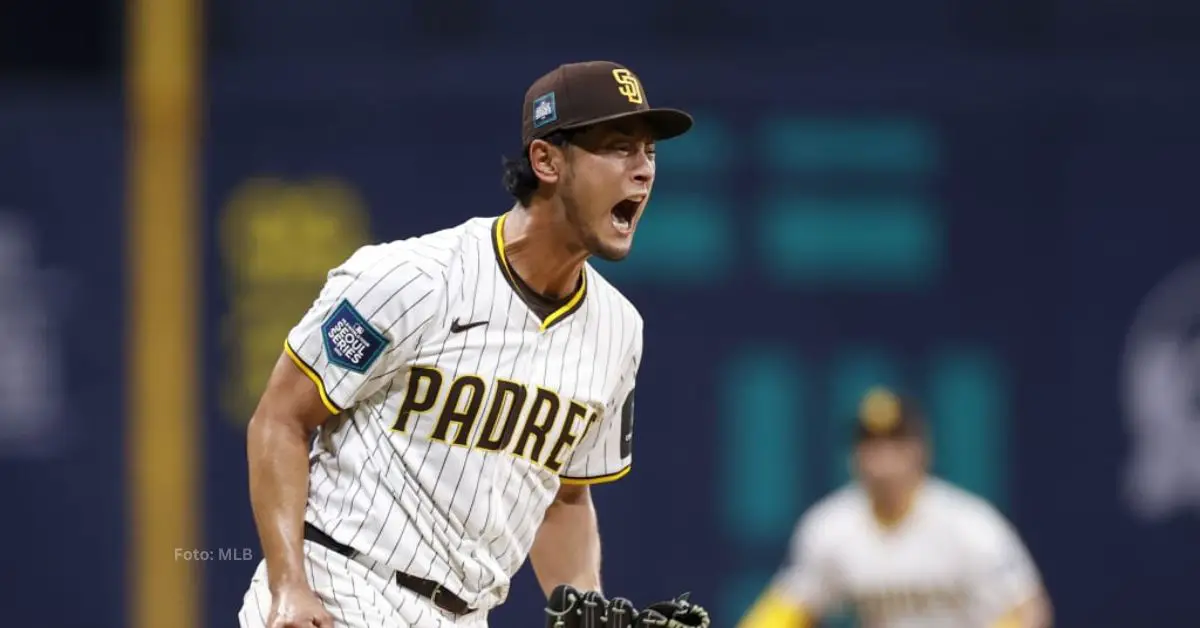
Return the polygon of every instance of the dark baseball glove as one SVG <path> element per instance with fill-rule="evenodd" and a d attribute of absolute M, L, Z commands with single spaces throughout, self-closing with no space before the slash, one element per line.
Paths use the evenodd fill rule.
<path fill-rule="evenodd" d="M 709 628 L 711 623 L 707 611 L 702 607 L 687 600 L 690 595 L 686 593 L 672 600 L 651 604 L 637 614 L 634 624 L 634 628 Z"/>
<path fill-rule="evenodd" d="M 606 599 L 601 593 L 594 591 L 581 592 L 568 585 L 560 585 L 551 593 L 546 610 L 547 618 L 547 628 L 633 628 L 637 611 L 629 600 L 622 598 Z"/>

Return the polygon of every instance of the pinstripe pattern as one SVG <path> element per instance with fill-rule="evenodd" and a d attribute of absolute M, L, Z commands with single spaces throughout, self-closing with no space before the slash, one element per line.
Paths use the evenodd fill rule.
<path fill-rule="evenodd" d="M 347 410 L 321 430 L 314 449 L 306 520 L 379 565 L 440 582 L 475 608 L 490 609 L 507 598 L 510 579 L 525 560 L 543 516 L 564 477 L 581 482 L 610 479 L 628 469 L 631 457 L 621 455 L 622 429 L 621 408 L 634 383 L 642 346 L 642 320 L 634 307 L 590 266 L 586 270 L 586 292 L 578 307 L 543 331 L 540 320 L 512 289 L 495 249 L 495 219 L 479 218 L 434 234 L 362 249 L 331 274 L 320 296 L 287 338 L 297 360 L 322 387 L 329 403 Z M 330 362 L 323 346 L 321 324 L 343 299 L 390 340 L 383 354 L 363 373 L 348 371 Z M 523 390 L 524 399 L 510 427 L 501 419 L 488 436 L 483 432 L 490 412 L 505 418 L 509 404 L 496 395 L 502 385 Z M 398 422 L 402 405 L 428 397 L 430 377 L 440 377 L 432 405 Z M 476 447 L 482 438 L 499 436 L 511 428 L 509 440 L 498 452 Z M 558 411 L 529 416 L 538 396 Z M 456 333 L 450 330 L 454 322 L 487 322 Z M 432 438 L 439 422 L 444 422 L 445 440 Z M 447 398 L 456 381 L 463 393 L 453 401 Z M 458 423 L 443 413 L 463 412 Z M 363 603 L 362 594 L 345 596 Z"/>
<path fill-rule="evenodd" d="M 487 628 L 487 613 L 476 613 L 462 617 L 456 617 L 437 608 L 427 600 L 394 584 L 391 570 L 372 560 L 352 560 L 306 541 L 305 550 L 308 583 L 333 617 L 336 628 Z M 268 588 L 265 564 L 259 563 L 238 615 L 240 628 L 265 628 L 271 605 L 271 595 Z"/>

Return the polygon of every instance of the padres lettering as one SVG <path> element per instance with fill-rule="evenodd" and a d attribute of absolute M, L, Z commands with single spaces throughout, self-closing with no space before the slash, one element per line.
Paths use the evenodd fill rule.
<path fill-rule="evenodd" d="M 619 87 L 619 92 L 629 100 L 632 104 L 642 104 L 644 101 L 644 93 L 641 85 L 639 79 L 628 70 L 623 68 L 614 69 L 612 73 Z"/>
<path fill-rule="evenodd" d="M 955 588 L 934 588 L 924 589 L 887 589 L 872 591 L 856 597 L 855 605 L 861 616 L 878 621 L 893 620 L 902 616 L 927 614 L 933 612 L 955 612 L 967 607 L 969 600 L 969 592 Z"/>
<path fill-rule="evenodd" d="M 487 451 L 503 451 L 557 473 L 591 425 L 598 422 L 599 411 L 575 400 L 564 400 L 551 390 L 539 387 L 529 387 L 517 382 L 499 379 L 493 384 L 481 430 L 473 430 L 484 408 L 484 401 L 488 396 L 488 386 L 479 376 L 466 374 L 457 377 L 446 388 L 444 399 L 440 399 L 444 378 L 441 371 L 433 367 L 413 366 L 409 373 L 407 391 L 392 429 L 404 433 L 408 432 L 413 414 L 437 414 L 437 420 L 429 436 L 430 440 Z M 440 411 L 435 410 L 440 400 Z"/>

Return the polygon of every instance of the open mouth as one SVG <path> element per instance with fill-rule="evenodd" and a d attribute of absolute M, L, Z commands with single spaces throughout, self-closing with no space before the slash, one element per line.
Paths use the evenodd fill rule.
<path fill-rule="evenodd" d="M 634 223 L 645 198 L 640 196 L 625 199 L 616 204 L 611 211 L 613 225 L 619 232 L 626 233 L 632 232 Z"/>

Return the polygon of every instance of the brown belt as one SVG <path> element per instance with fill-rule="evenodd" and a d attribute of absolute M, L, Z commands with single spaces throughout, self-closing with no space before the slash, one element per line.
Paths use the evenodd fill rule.
<path fill-rule="evenodd" d="M 402 587 L 412 591 L 428 599 L 435 605 L 444 610 L 456 615 L 465 615 L 474 611 L 467 603 L 439 583 L 407 574 L 397 571 L 395 575 L 396 582 Z M 356 558 L 360 553 L 356 550 L 335 540 L 327 534 L 306 522 L 304 529 L 304 538 L 327 548 L 350 559 Z"/>

